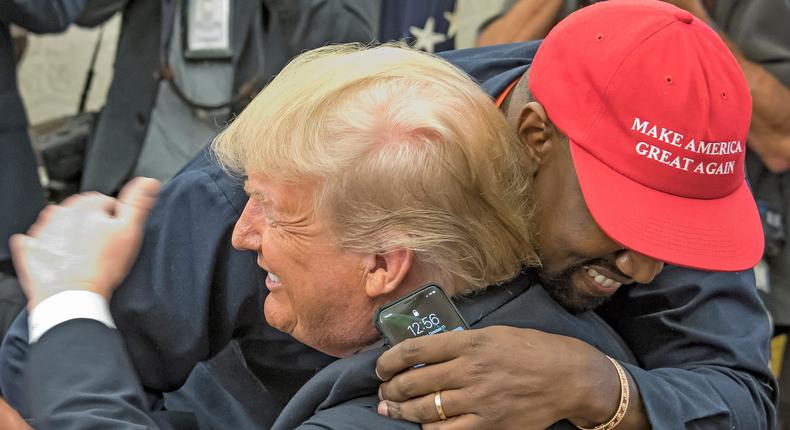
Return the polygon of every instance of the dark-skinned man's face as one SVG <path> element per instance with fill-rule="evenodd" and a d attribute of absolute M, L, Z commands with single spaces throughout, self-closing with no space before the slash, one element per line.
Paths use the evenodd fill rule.
<path fill-rule="evenodd" d="M 581 191 L 566 138 L 555 134 L 551 141 L 544 144 L 541 150 L 541 163 L 534 182 L 536 210 L 535 217 L 536 236 L 539 254 L 542 264 L 539 272 L 542 284 L 552 297 L 567 309 L 576 312 L 594 309 L 605 301 L 623 285 L 635 282 L 648 283 L 663 269 L 663 263 L 623 247 L 608 237 L 595 222 L 588 210 Z"/>

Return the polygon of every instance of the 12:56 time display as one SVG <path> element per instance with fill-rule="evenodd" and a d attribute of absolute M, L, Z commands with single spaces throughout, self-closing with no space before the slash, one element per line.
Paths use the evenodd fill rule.
<path fill-rule="evenodd" d="M 375 325 L 385 338 L 389 345 L 394 345 L 405 339 L 438 334 L 443 332 L 469 329 L 467 325 L 451 301 L 437 284 L 428 284 L 404 297 L 382 307 L 374 318 Z"/>
<path fill-rule="evenodd" d="M 431 313 L 430 315 L 424 316 L 419 320 L 412 323 L 407 327 L 413 336 L 418 336 L 424 333 L 424 331 L 429 331 L 433 328 L 439 326 L 441 323 L 440 319 L 437 317 L 435 313 Z"/>

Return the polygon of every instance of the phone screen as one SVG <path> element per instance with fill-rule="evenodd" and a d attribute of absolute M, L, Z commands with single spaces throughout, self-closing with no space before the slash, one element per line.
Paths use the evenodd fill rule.
<path fill-rule="evenodd" d="M 378 314 L 375 325 L 388 341 L 391 346 L 409 338 L 433 335 L 443 332 L 469 329 L 467 325 L 451 301 L 437 285 L 428 285 L 393 303 L 382 307 Z"/>

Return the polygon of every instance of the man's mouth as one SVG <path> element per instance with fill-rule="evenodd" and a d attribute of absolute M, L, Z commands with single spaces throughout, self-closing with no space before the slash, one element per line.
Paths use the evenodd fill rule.
<path fill-rule="evenodd" d="M 267 272 L 267 276 L 265 282 L 267 288 L 271 291 L 273 291 L 281 287 L 282 285 L 279 277 L 273 273 L 269 272 Z"/>
<path fill-rule="evenodd" d="M 257 263 L 260 268 L 265 271 L 267 275 L 265 280 L 265 284 L 267 288 L 271 291 L 273 288 L 277 288 L 281 286 L 281 282 L 279 277 L 275 274 L 270 271 L 267 265 L 263 263 L 262 254 L 258 253 Z"/>
<path fill-rule="evenodd" d="M 586 272 L 589 277 L 596 283 L 601 286 L 608 289 L 617 289 L 623 284 L 600 273 L 594 269 L 589 267 L 585 266 Z"/>

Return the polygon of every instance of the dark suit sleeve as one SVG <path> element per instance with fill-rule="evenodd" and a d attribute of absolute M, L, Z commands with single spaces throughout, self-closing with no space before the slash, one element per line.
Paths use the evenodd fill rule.
<path fill-rule="evenodd" d="M 285 40 L 293 55 L 331 43 L 354 42 L 368 42 L 374 40 L 378 32 L 380 5 L 380 0 L 262 0 L 269 15 L 268 25 L 281 25 L 283 30 L 278 32 L 285 36 Z"/>
<path fill-rule="evenodd" d="M 710 429 L 733 428 L 766 429 L 776 426 L 776 384 L 769 370 L 769 342 L 771 330 L 766 312 L 757 294 L 752 271 L 733 273 L 709 273 L 668 266 L 651 285 L 625 289 L 600 312 L 631 347 L 642 366 L 624 365 L 635 379 L 653 429 L 698 428 Z"/>
<path fill-rule="evenodd" d="M 112 314 L 124 338 L 143 385 L 148 390 L 166 392 L 181 386 L 196 363 L 209 359 L 221 351 L 234 336 L 264 322 L 262 312 L 263 294 L 261 270 L 256 265 L 254 253 L 237 251 L 232 248 L 231 237 L 234 224 L 247 199 L 238 180 L 229 177 L 209 161 L 205 150 L 165 187 L 147 223 L 141 253 L 130 274 L 116 291 L 111 302 Z"/>
<path fill-rule="evenodd" d="M 421 427 L 414 423 L 392 419 L 379 415 L 374 407 L 378 402 L 376 396 L 367 396 L 354 399 L 328 409 L 319 411 L 296 428 L 300 430 L 317 430 L 321 429 L 344 430 L 360 430 L 377 429 L 400 430 L 417 430 Z"/>
<path fill-rule="evenodd" d="M 354 399 L 331 408 L 319 411 L 295 429 L 302 430 L 365 430 L 376 429 L 399 430 L 419 430 L 421 426 L 411 422 L 391 419 L 378 414 L 376 408 L 378 401 L 377 396 L 369 396 Z M 562 421 L 554 424 L 546 430 L 572 430 L 576 428 L 566 421 Z"/>
<path fill-rule="evenodd" d="M 55 33 L 64 31 L 82 11 L 85 0 L 5 0 L 0 3 L 0 18 L 3 22 L 16 24 L 36 33 Z"/>
<path fill-rule="evenodd" d="M 85 5 L 81 15 L 76 19 L 75 23 L 78 25 L 88 27 L 94 27 L 104 23 L 116 13 L 124 9 L 124 8 L 130 0 L 85 0 Z"/>
<path fill-rule="evenodd" d="M 23 374 L 29 353 L 27 311 L 24 307 L 7 332 L 0 347 L 0 386 L 2 397 L 24 418 L 31 417 L 30 406 L 27 401 L 29 397 L 25 391 Z"/>
<path fill-rule="evenodd" d="M 30 347 L 29 370 L 26 374 L 26 383 L 30 396 L 35 428 L 64 430 L 75 429 L 171 429 L 167 422 L 158 422 L 149 415 L 145 396 L 126 353 L 119 333 L 97 321 L 86 319 L 75 319 L 56 326 Z"/>
<path fill-rule="evenodd" d="M 479 84 L 481 88 L 495 100 L 505 88 L 524 74 L 530 65 L 542 41 L 534 41 L 518 43 L 465 49 L 441 52 L 437 55 L 442 57 L 468 74 Z"/>

